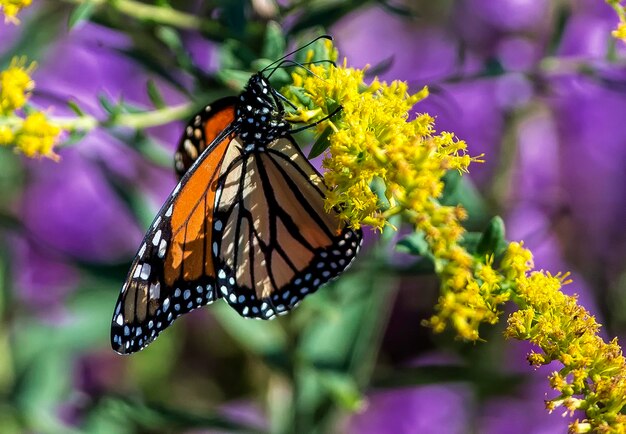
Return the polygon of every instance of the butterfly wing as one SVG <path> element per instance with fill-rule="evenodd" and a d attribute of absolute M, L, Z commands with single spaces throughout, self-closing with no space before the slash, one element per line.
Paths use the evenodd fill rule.
<path fill-rule="evenodd" d="M 194 162 L 204 151 L 232 122 L 234 118 L 234 107 L 238 100 L 236 97 L 227 97 L 216 101 L 205 109 L 195 115 L 185 128 L 183 137 L 181 139 L 174 155 L 174 160 L 175 170 L 180 180 Z"/>
<path fill-rule="evenodd" d="M 325 212 L 324 200 L 327 189 L 320 175 L 304 156 L 289 136 L 271 142 L 267 147 L 245 154 L 241 143 L 230 148 L 226 160 L 230 162 L 218 181 L 213 236 L 218 247 L 214 260 L 217 266 L 217 283 L 220 293 L 235 310 L 245 317 L 268 319 L 287 312 L 298 304 L 305 296 L 314 292 L 323 284 L 337 276 L 346 269 L 358 252 L 362 236 L 361 232 L 347 228 L 334 210 Z"/>
<path fill-rule="evenodd" d="M 215 269 L 211 252 L 214 202 L 218 175 L 222 162 L 234 136 L 228 132 L 235 115 L 233 98 L 217 101 L 215 112 L 209 107 L 198 114 L 187 126 L 179 148 L 188 150 L 192 146 L 206 151 L 198 155 L 188 155 L 181 157 L 188 169 L 159 212 L 147 233 L 133 262 L 116 304 L 112 321 L 111 342 L 114 350 L 122 354 L 129 354 L 144 348 L 179 316 L 196 308 L 212 302 L 221 296 L 215 290 Z"/>

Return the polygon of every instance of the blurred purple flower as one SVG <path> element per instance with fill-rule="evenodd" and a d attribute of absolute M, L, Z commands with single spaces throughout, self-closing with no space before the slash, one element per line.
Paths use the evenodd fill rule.
<path fill-rule="evenodd" d="M 392 60 L 390 68 L 379 75 L 381 79 L 389 80 L 400 79 L 421 87 L 428 81 L 447 76 L 455 71 L 457 64 L 457 43 L 442 28 L 433 26 L 416 27 L 409 21 L 390 14 L 379 8 L 372 7 L 348 16 L 337 24 L 333 30 L 341 55 L 345 55 L 354 67 L 362 67 L 368 64 L 374 66 L 382 62 Z"/>
<path fill-rule="evenodd" d="M 124 381 L 127 362 L 109 350 L 83 354 L 73 360 L 72 372 L 73 376 L 72 393 L 62 402 L 58 404 L 57 410 L 60 420 L 69 426 L 77 427 L 82 425 L 86 416 L 96 402 L 103 396 L 113 390 L 118 390 Z"/>
<path fill-rule="evenodd" d="M 103 261 L 115 261 L 129 256 L 140 242 L 141 232 L 132 218 L 128 210 L 107 184 L 106 180 L 97 166 L 85 159 L 80 158 L 77 152 L 68 152 L 63 154 L 63 162 L 59 164 L 48 162 L 40 162 L 38 170 L 33 171 L 32 180 L 23 195 L 23 210 L 24 224 L 42 244 L 55 248 L 65 253 L 84 260 Z"/>
<path fill-rule="evenodd" d="M 534 373 L 515 396 L 504 396 L 489 400 L 481 407 L 478 422 L 479 428 L 477 432 L 488 434 L 561 434 L 568 432 L 569 417 L 562 417 L 558 411 L 551 414 L 546 411 L 542 397 L 553 396 L 554 392 L 550 391 L 544 378 L 548 375 L 547 371 L 544 376 L 540 373 Z"/>
<path fill-rule="evenodd" d="M 549 0 L 503 0 L 496 2 L 489 0 L 463 0 L 458 8 L 463 13 L 463 19 L 467 26 L 476 29 L 486 26 L 495 29 L 508 32 L 530 31 L 541 27 L 545 27 L 551 24 L 549 12 L 551 5 Z"/>
<path fill-rule="evenodd" d="M 57 257 L 49 252 L 42 251 L 41 246 L 36 245 L 33 241 L 18 237 L 12 237 L 11 242 L 13 249 L 13 273 L 15 277 L 15 287 L 18 298 L 30 308 L 45 315 L 47 320 L 55 320 L 58 314 L 62 314 L 63 307 L 60 301 L 71 291 L 76 287 L 79 277 L 76 271 L 61 258 Z"/>
<path fill-rule="evenodd" d="M 415 107 L 415 111 L 429 113 L 437 118 L 436 127 L 438 131 L 452 131 L 469 143 L 470 153 L 477 154 L 484 152 L 489 156 L 493 155 L 502 133 L 502 115 L 495 100 L 495 86 L 492 80 L 476 80 L 469 83 L 441 86 L 438 82 L 457 73 L 477 68 L 471 56 L 461 65 L 458 56 L 458 41 L 439 27 L 417 26 L 401 17 L 393 16 L 378 8 L 368 8 L 341 21 L 334 30 L 342 55 L 346 56 L 352 65 L 361 66 L 368 64 L 374 65 L 388 59 L 394 60 L 391 67 L 380 76 L 384 79 L 407 80 L 416 90 L 427 84 L 433 84 L 430 97 Z M 488 158 L 488 164 L 473 166 L 472 175 L 479 183 L 488 178 L 496 159 Z"/>
<path fill-rule="evenodd" d="M 86 354 L 81 357 L 75 362 L 74 375 L 75 389 L 90 397 L 96 398 L 111 390 L 118 388 L 121 382 L 120 380 L 124 378 L 124 373 L 128 366 L 123 359 L 110 351 L 99 352 Z"/>
<path fill-rule="evenodd" d="M 560 82 L 558 98 L 552 99 L 551 105 L 556 117 L 556 126 L 561 138 L 560 169 L 560 182 L 564 192 L 563 198 L 575 227 L 574 233 L 569 233 L 572 242 L 586 247 L 579 252 L 585 256 L 577 261 L 581 264 L 591 261 L 609 266 L 615 274 L 623 265 L 623 260 L 626 255 L 626 236 L 624 232 L 624 223 L 626 216 L 626 141 L 623 115 L 626 111 L 626 80 L 622 80 L 622 88 L 612 89 L 584 79 L 573 79 Z"/>
<path fill-rule="evenodd" d="M 348 432 L 361 434 L 376 433 L 390 433 L 401 434 L 405 433 L 440 434 L 466 433 L 470 422 L 469 406 L 471 397 L 471 393 L 467 386 L 460 384 L 447 385 L 430 385 L 418 387 L 410 387 L 392 390 L 371 392 L 367 397 L 368 403 L 365 412 L 352 416 Z"/>
<path fill-rule="evenodd" d="M 78 145 L 60 150 L 62 161 L 57 164 L 46 161 L 29 161 L 30 177 L 22 198 L 21 213 L 25 227 L 41 245 L 31 247 L 37 251 L 38 260 L 20 261 L 18 276 L 36 276 L 39 271 L 34 267 L 43 260 L 56 264 L 47 271 L 52 279 L 54 271 L 72 273 L 59 257 L 79 258 L 83 260 L 113 262 L 124 260 L 132 255 L 140 242 L 142 231 L 128 209 L 109 184 L 107 176 L 115 177 L 125 183 L 142 187 L 154 197 L 155 209 L 175 184 L 172 171 L 154 167 L 141 156 L 101 130 L 91 131 Z M 101 93 L 113 101 L 123 100 L 128 103 L 146 107 L 151 106 L 146 90 L 147 73 L 119 51 L 132 47 L 126 36 L 98 25 L 88 23 L 75 30 L 69 35 L 55 42 L 40 61 L 34 77 L 38 89 L 32 101 L 45 108 L 49 106 L 53 115 L 70 115 L 72 111 L 63 103 L 69 100 L 76 101 L 83 110 L 98 117 L 105 115 L 95 96 Z M 25 299 L 49 300 L 65 295 L 74 285 L 70 279 L 56 291 L 23 278 L 18 283 Z M 169 127 L 150 131 L 173 148 L 176 143 L 179 127 Z M 183 102 L 182 96 L 158 79 L 156 83 L 168 104 Z"/>

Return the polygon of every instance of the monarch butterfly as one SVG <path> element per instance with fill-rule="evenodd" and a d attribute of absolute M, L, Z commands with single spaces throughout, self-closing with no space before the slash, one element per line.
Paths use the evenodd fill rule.
<path fill-rule="evenodd" d="M 358 252 L 362 236 L 361 231 L 349 228 L 340 219 L 337 210 L 324 211 L 324 200 L 327 189 L 319 173 L 307 160 L 291 136 L 295 130 L 285 119 L 284 96 L 272 88 L 264 74 L 266 68 L 251 77 L 239 97 L 226 97 L 207 106 L 187 124 L 175 155 L 175 168 L 180 180 L 154 219 L 135 257 L 114 309 L 111 332 L 111 345 L 119 354 L 129 354 L 144 348 L 177 318 L 187 312 L 222 298 L 244 318 L 271 319 L 292 309 L 306 296 L 345 270 Z M 285 59 L 294 51 L 269 66 Z"/>

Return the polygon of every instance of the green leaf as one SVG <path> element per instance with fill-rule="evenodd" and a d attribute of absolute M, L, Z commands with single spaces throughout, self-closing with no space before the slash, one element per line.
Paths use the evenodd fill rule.
<path fill-rule="evenodd" d="M 242 70 L 223 69 L 216 73 L 216 79 L 222 82 L 229 88 L 238 90 L 242 89 L 246 85 L 250 78 L 250 72 Z"/>
<path fill-rule="evenodd" d="M 417 14 L 413 12 L 410 8 L 401 6 L 400 4 L 393 4 L 386 0 L 377 0 L 376 3 L 381 4 L 382 8 L 391 13 L 404 17 L 414 18 L 417 17 Z M 401 2 L 396 2 L 399 3 Z"/>
<path fill-rule="evenodd" d="M 73 100 L 69 100 L 67 103 L 68 107 L 77 115 L 81 117 L 84 116 L 85 116 L 85 114 L 81 108 L 79 107 L 78 103 Z"/>
<path fill-rule="evenodd" d="M 98 97 L 97 97 L 101 107 L 111 116 L 119 115 L 120 111 L 119 107 L 109 100 L 107 96 L 103 94 L 99 94 Z"/>
<path fill-rule="evenodd" d="M 122 418 L 134 422 L 140 426 L 146 428 L 156 429 L 160 432 L 181 432 L 181 429 L 172 430 L 172 428 L 211 428 L 223 432 L 261 433 L 260 429 L 230 419 L 213 412 L 204 412 L 202 416 L 155 404 L 147 404 L 136 402 L 126 399 L 111 396 L 104 399 L 103 404 L 111 417 Z"/>
<path fill-rule="evenodd" d="M 301 105 L 309 109 L 314 109 L 314 104 L 311 98 L 307 94 L 303 88 L 294 86 L 289 86 L 290 92 L 297 98 Z"/>
<path fill-rule="evenodd" d="M 308 158 L 311 159 L 315 158 L 321 155 L 330 145 L 329 137 L 333 131 L 331 127 L 327 127 L 317 139 L 313 145 L 309 153 Z"/>
<path fill-rule="evenodd" d="M 265 32 L 262 53 L 262 57 L 274 61 L 280 58 L 284 55 L 286 48 L 286 41 L 282 29 L 279 24 L 271 20 L 267 25 Z"/>
<path fill-rule="evenodd" d="M 396 246 L 396 250 L 400 252 L 407 253 L 416 256 L 420 256 L 431 257 L 432 255 L 429 249 L 428 243 L 426 242 L 424 234 L 421 232 L 415 232 L 408 235 L 399 241 Z"/>
<path fill-rule="evenodd" d="M 72 29 L 84 21 L 88 21 L 93 14 L 97 9 L 96 3 L 87 0 L 75 8 L 71 13 L 68 19 L 68 29 Z"/>
<path fill-rule="evenodd" d="M 562 5 L 558 6 L 556 11 L 552 15 L 556 17 L 553 21 L 550 40 L 548 42 L 545 52 L 547 57 L 556 55 L 561 45 L 564 34 L 572 15 L 572 6 L 564 3 Z"/>
<path fill-rule="evenodd" d="M 279 321 L 251 321 L 240 316 L 225 304 L 220 303 L 212 306 L 212 313 L 219 319 L 220 323 L 232 337 L 238 341 L 241 345 L 256 354 L 266 357 L 271 357 L 275 354 L 285 352 L 287 344 L 287 337 L 284 330 L 281 327 Z"/>
<path fill-rule="evenodd" d="M 492 254 L 498 255 L 504 252 L 507 244 L 505 238 L 505 226 L 501 217 L 497 216 L 492 218 L 487 228 L 482 235 L 476 248 L 476 254 L 481 257 Z"/>
<path fill-rule="evenodd" d="M 393 388 L 448 383 L 467 383 L 472 384 L 487 396 L 495 396 L 511 392 L 523 382 L 523 376 L 516 374 L 501 373 L 496 370 L 488 370 L 480 366 L 436 365 L 426 365 L 417 367 L 386 369 L 381 369 L 376 372 L 372 387 Z"/>
<path fill-rule="evenodd" d="M 444 191 L 440 200 L 443 205 L 452 206 L 462 205 L 466 209 L 469 216 L 464 225 L 468 230 L 481 230 L 487 223 L 489 216 L 488 208 L 483 198 L 468 176 L 462 176 L 456 171 L 449 171 L 444 177 Z"/>
<path fill-rule="evenodd" d="M 484 233 L 480 232 L 468 231 L 463 234 L 461 239 L 459 243 L 464 248 L 471 254 L 475 254 L 477 250 L 478 243 L 479 243 Z"/>
<path fill-rule="evenodd" d="M 57 42 L 61 33 L 65 33 L 66 8 L 59 7 L 57 2 L 44 2 L 36 8 L 33 8 L 36 15 L 25 19 L 20 26 L 19 37 L 15 43 L 11 46 L 7 46 L 6 42 L 1 42 L 3 54 L 0 57 L 0 69 L 4 69 L 9 63 L 14 56 L 25 56 L 30 60 L 36 60 L 46 55 L 49 46 Z"/>
<path fill-rule="evenodd" d="M 246 13 L 249 6 L 248 0 L 217 0 L 218 7 L 217 8 L 220 12 L 220 19 L 235 37 L 240 37 L 245 34 L 246 24 Z"/>
<path fill-rule="evenodd" d="M 304 2 L 305 5 L 310 5 L 296 19 L 294 23 L 290 27 L 289 31 L 290 35 L 299 34 L 303 31 L 309 29 L 329 28 L 344 16 L 352 12 L 364 4 L 364 0 L 348 0 L 339 2 L 331 3 L 327 1 L 313 2 Z"/>
<path fill-rule="evenodd" d="M 147 82 L 147 92 L 150 99 L 155 108 L 160 109 L 165 108 L 166 104 L 162 96 L 155 83 L 151 78 Z"/>
<path fill-rule="evenodd" d="M 394 62 L 394 56 L 392 55 L 372 66 L 365 71 L 365 77 L 374 77 L 386 72 L 390 69 Z"/>
<path fill-rule="evenodd" d="M 360 410 L 364 407 L 364 400 L 354 379 L 350 376 L 340 372 L 323 370 L 318 372 L 318 377 L 321 384 L 329 393 L 332 399 L 343 408 L 352 412 Z"/>

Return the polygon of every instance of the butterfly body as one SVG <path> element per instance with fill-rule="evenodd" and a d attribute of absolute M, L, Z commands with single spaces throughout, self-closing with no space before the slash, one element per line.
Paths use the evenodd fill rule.
<path fill-rule="evenodd" d="M 292 309 L 305 297 L 342 272 L 354 258 L 360 246 L 361 232 L 346 227 L 335 210 L 324 211 L 324 200 L 327 189 L 320 175 L 304 156 L 290 134 L 291 126 L 284 118 L 285 112 L 277 94 L 262 73 L 254 74 L 239 97 L 224 98 L 208 106 L 188 123 L 175 155 L 175 168 L 181 180 L 168 198 L 149 229 L 134 260 L 114 311 L 111 333 L 112 347 L 121 354 L 128 354 L 144 348 L 178 317 L 196 308 L 222 298 L 242 316 L 268 320 Z"/>

